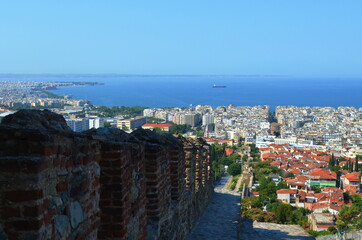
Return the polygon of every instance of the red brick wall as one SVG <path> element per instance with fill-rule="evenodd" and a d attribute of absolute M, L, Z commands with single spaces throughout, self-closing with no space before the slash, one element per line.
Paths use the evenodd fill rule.
<path fill-rule="evenodd" d="M 62 237 L 68 239 L 80 239 L 84 236 L 96 236 L 99 220 L 98 204 L 99 200 L 99 167 L 98 163 L 100 158 L 98 143 L 79 137 L 73 133 L 57 133 L 51 134 L 33 130 L 1 128 L 0 133 L 0 167 L 1 171 L 0 200 L 1 222 L 10 239 L 23 239 L 29 235 L 36 239 L 58 239 Z"/>
<path fill-rule="evenodd" d="M 44 111 L 21 111 L 18 115 L 13 116 L 0 126 L 0 234 L 5 233 L 9 239 L 128 239 L 132 240 L 153 239 L 185 239 L 192 228 L 196 220 L 203 212 L 213 191 L 209 147 L 203 140 L 192 141 L 181 137 L 177 139 L 173 136 L 157 134 L 149 130 L 138 130 L 130 134 L 117 129 L 105 129 L 91 130 L 81 134 L 75 133 L 68 130 L 63 119 L 58 115 Z"/>
<path fill-rule="evenodd" d="M 145 192 L 145 183 L 144 172 L 145 170 L 143 158 L 144 154 L 144 148 L 137 139 L 131 137 L 123 131 L 116 129 L 100 129 L 87 132 L 94 139 L 99 139 L 101 148 L 101 155 L 100 168 L 101 166 L 100 181 L 101 185 L 100 192 L 101 225 L 98 231 L 98 239 L 146 239 Z"/>

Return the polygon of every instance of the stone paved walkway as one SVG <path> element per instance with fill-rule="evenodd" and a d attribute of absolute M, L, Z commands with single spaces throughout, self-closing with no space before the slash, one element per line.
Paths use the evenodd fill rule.
<path fill-rule="evenodd" d="M 191 240 L 235 240 L 239 239 L 237 235 L 239 226 L 238 222 L 240 213 L 240 197 L 239 193 L 226 189 L 225 186 L 227 182 L 231 175 L 227 175 L 222 178 L 220 182 L 215 188 L 214 196 L 204 214 L 200 219 L 197 225 L 188 239 Z"/>
<path fill-rule="evenodd" d="M 251 219 L 240 219 L 240 193 L 239 193 L 226 189 L 226 185 L 231 175 L 226 175 L 221 180 L 217 186 L 215 186 L 215 193 L 208 207 L 189 237 L 188 240 L 260 240 L 310 240 L 315 239 L 308 235 L 300 226 L 294 225 L 286 225 L 270 223 L 253 222 Z"/>
<path fill-rule="evenodd" d="M 315 238 L 311 236 L 300 226 L 298 225 L 287 225 L 271 223 L 258 222 L 254 222 L 253 227 L 254 231 L 256 231 L 258 235 L 262 236 L 263 237 L 259 239 L 278 240 L 312 240 Z"/>

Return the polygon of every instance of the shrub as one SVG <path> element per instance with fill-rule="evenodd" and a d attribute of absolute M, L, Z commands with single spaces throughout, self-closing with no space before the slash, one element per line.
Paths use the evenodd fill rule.
<path fill-rule="evenodd" d="M 228 168 L 228 173 L 233 176 L 240 174 L 241 174 L 241 164 L 239 163 L 235 163 L 231 164 Z"/>
<path fill-rule="evenodd" d="M 333 234 L 336 234 L 337 233 L 337 229 L 335 227 L 331 226 L 327 229 L 328 231 L 329 232 Z"/>
<path fill-rule="evenodd" d="M 237 182 L 232 182 L 232 183 L 230 187 L 231 190 L 234 190 L 236 186 Z"/>
<path fill-rule="evenodd" d="M 308 231 L 307 232 L 314 237 L 329 235 L 332 233 L 328 231 L 316 231 L 310 230 Z"/>

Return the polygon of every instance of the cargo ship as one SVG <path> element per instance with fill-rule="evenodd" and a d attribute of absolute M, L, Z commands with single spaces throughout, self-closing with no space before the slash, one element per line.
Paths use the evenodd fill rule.
<path fill-rule="evenodd" d="M 226 86 L 222 85 L 217 85 L 215 84 L 211 87 L 214 88 L 226 88 Z"/>

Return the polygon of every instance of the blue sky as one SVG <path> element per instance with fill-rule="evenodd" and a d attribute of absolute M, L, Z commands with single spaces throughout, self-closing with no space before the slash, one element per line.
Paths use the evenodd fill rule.
<path fill-rule="evenodd" d="M 155 1 L 85 0 L 69 1 L 65 0 L 23 1 L 12 0 L 0 2 L 0 73 L 110 73 L 133 74 L 275 74 L 299 76 L 362 76 L 362 0 L 341 1 L 333 0 L 309 0 L 299 1 L 283 0 L 245 1 L 239 0 Z"/>

